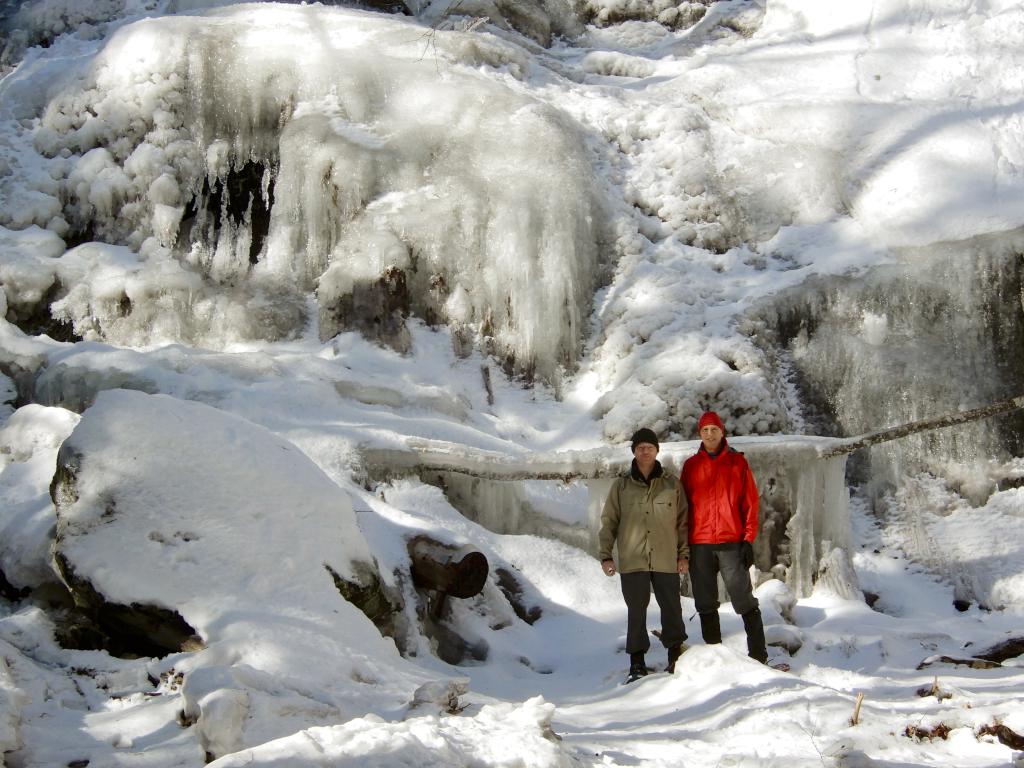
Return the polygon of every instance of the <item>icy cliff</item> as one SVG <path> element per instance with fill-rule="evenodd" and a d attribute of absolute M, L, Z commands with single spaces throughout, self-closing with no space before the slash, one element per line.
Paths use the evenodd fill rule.
<path fill-rule="evenodd" d="M 354 327 L 408 352 L 407 315 L 447 324 L 465 340 L 501 357 L 509 371 L 550 378 L 578 361 L 588 308 L 597 281 L 603 214 L 583 128 L 518 85 L 535 66 L 520 47 L 478 34 L 427 29 L 380 15 L 341 9 L 259 5 L 141 21 L 125 26 L 100 45 L 82 45 L 76 62 L 48 84 L 32 143 L 46 177 L 16 174 L 3 182 L 6 205 L 0 223 L 20 229 L 35 223 L 73 241 L 94 240 L 131 247 L 140 263 L 126 265 L 139 279 L 161 284 L 159 299 L 177 322 L 154 324 L 135 296 L 113 295 L 81 279 L 55 284 L 60 313 L 79 336 L 136 344 L 177 340 L 203 344 L 296 336 L 313 319 L 323 339 Z M 175 261 L 204 280 L 166 281 Z M 305 295 L 315 291 L 317 318 L 308 318 Z"/>

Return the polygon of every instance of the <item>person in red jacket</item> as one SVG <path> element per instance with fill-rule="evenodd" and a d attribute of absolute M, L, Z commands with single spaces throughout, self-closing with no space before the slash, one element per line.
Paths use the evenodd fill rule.
<path fill-rule="evenodd" d="M 690 577 L 696 609 L 700 617 L 703 640 L 708 644 L 721 643 L 717 576 L 721 574 L 734 611 L 742 617 L 747 636 L 748 656 L 767 664 L 767 653 L 762 620 L 757 599 L 753 595 L 749 573 L 753 560 L 753 544 L 758 532 L 759 495 L 753 475 L 743 454 L 728 446 L 723 421 L 714 411 L 702 414 L 698 424 L 701 445 L 697 452 L 684 463 L 680 480 L 689 508 Z"/>

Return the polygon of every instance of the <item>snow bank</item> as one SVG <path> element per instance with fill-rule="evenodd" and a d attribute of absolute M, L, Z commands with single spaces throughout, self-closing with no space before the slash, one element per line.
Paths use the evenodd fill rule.
<path fill-rule="evenodd" d="M 739 136 L 723 137 L 743 153 L 772 142 L 774 158 L 796 164 L 801 152 L 833 154 L 839 207 L 891 246 L 921 245 L 1016 229 L 1022 223 L 1020 202 L 1024 192 L 1020 104 L 1010 94 L 1024 72 L 1024 58 L 1014 44 L 1015 32 L 1024 28 L 1024 16 L 1018 4 L 1000 1 L 980 10 L 957 0 L 945 0 L 921 9 L 911 0 L 889 0 L 834 9 L 809 0 L 785 0 L 766 4 L 764 20 L 748 45 L 717 54 L 685 78 L 695 92 L 714 93 L 716 116 L 741 131 Z M 775 178 L 749 179 L 752 192 Z M 812 46 L 794 47 L 800 39 Z"/>
<path fill-rule="evenodd" d="M 554 707 L 538 696 L 519 704 L 486 705 L 474 716 L 433 716 L 412 718 L 400 723 L 388 723 L 374 717 L 360 718 L 338 726 L 305 730 L 292 736 L 236 753 L 210 764 L 216 767 L 278 765 L 283 760 L 305 762 L 329 762 L 331 766 L 408 765 L 450 768 L 473 768 L 479 767 L 510 768 L 527 765 L 543 768 L 567 768 L 578 764 L 558 742 L 549 727 Z"/>
<path fill-rule="evenodd" d="M 967 604 L 976 603 L 988 610 L 1024 611 L 1024 577 L 1019 566 L 1024 553 L 1024 488 L 1012 488 L 994 493 L 980 505 L 972 505 L 942 478 L 922 474 L 906 478 L 901 486 L 888 501 L 893 540 L 910 556 L 952 585 L 955 598 Z M 978 557 L 979 550 L 986 552 L 983 558 Z"/>

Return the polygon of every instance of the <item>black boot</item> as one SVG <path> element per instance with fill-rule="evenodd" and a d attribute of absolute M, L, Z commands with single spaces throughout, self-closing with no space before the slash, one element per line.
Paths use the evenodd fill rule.
<path fill-rule="evenodd" d="M 702 638 L 706 644 L 718 644 L 722 642 L 719 614 L 716 610 L 709 612 L 703 612 L 699 614 L 701 626 Z"/>
<path fill-rule="evenodd" d="M 758 607 L 742 615 L 742 617 L 747 637 L 748 656 L 766 665 L 768 659 L 762 617 Z"/>
<path fill-rule="evenodd" d="M 632 682 L 642 677 L 647 675 L 649 671 L 645 664 L 644 652 L 635 652 L 630 654 L 630 667 L 626 682 Z"/>

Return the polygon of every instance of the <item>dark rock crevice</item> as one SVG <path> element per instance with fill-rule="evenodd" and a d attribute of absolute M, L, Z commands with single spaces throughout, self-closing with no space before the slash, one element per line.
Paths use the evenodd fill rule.
<path fill-rule="evenodd" d="M 231 169 L 225 178 L 204 179 L 201 191 L 189 201 L 179 226 L 178 243 L 201 241 L 213 248 L 217 242 L 223 227 L 227 225 L 238 229 L 247 226 L 251 236 L 248 254 L 249 265 L 257 264 L 270 229 L 271 213 L 274 203 L 275 172 L 268 165 L 250 159 L 240 167 Z"/>
<path fill-rule="evenodd" d="M 401 610 L 401 606 L 396 604 L 389 595 L 376 569 L 361 563 L 356 563 L 357 575 L 353 581 L 344 578 L 328 564 L 324 562 L 324 567 L 330 575 L 341 596 L 364 613 L 383 635 L 395 637 L 395 615 Z"/>
<path fill-rule="evenodd" d="M 75 608 L 61 625 L 57 639 L 64 647 L 81 650 L 104 650 L 118 658 L 161 657 L 202 645 L 197 633 L 176 611 L 153 605 L 134 603 L 123 605 L 107 601 L 88 580 L 79 577 L 73 568 L 58 551 L 53 559 L 74 600 Z"/>

